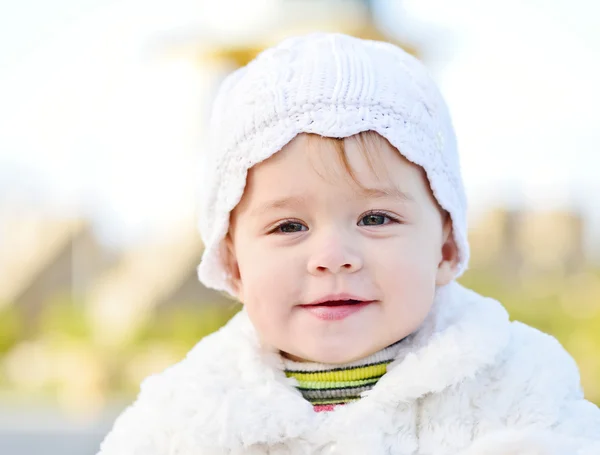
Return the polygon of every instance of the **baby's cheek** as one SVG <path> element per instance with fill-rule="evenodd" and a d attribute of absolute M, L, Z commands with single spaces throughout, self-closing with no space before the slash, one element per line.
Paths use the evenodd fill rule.
<path fill-rule="evenodd" d="M 392 293 L 396 295 L 402 295 L 408 298 L 414 298 L 423 294 L 427 295 L 435 282 L 435 274 L 426 267 L 421 264 L 410 262 L 411 263 L 400 264 L 395 268 L 393 273 L 388 273 L 385 284 Z"/>
<path fill-rule="evenodd" d="M 292 261 L 266 254 L 261 255 L 257 254 L 254 259 L 246 262 L 243 266 L 243 270 L 241 275 L 242 285 L 246 291 L 246 295 L 262 301 L 268 302 L 273 300 L 281 302 L 284 297 L 293 291 L 293 284 L 298 282 L 302 278 L 299 274 L 299 266 Z"/>
<path fill-rule="evenodd" d="M 389 258 L 378 265 L 375 278 L 378 286 L 383 292 L 387 299 L 397 301 L 404 308 L 416 306 L 413 309 L 428 305 L 433 298 L 435 288 L 436 266 L 427 254 L 421 254 L 407 251 Z"/>
<path fill-rule="evenodd" d="M 381 274 L 396 279 L 400 278 L 415 279 L 426 279 L 429 277 L 435 277 L 436 267 L 436 262 L 431 245 L 425 243 L 413 238 L 403 238 L 396 241 L 389 245 L 377 249 L 377 254 L 370 254 L 369 266 Z"/>
<path fill-rule="evenodd" d="M 290 270 L 286 270 L 285 264 L 273 264 L 269 262 L 264 262 L 253 267 L 249 268 L 243 282 L 246 309 L 253 324 L 262 339 L 270 345 L 283 349 L 289 334 L 293 303 L 298 287 L 298 279 Z"/>

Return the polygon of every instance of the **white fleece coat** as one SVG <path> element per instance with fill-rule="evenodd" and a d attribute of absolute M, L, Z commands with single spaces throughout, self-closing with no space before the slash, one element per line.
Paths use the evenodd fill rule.
<path fill-rule="evenodd" d="M 418 331 L 406 339 L 397 357 L 377 384 L 358 401 L 329 412 L 316 412 L 294 387 L 294 380 L 286 378 L 280 355 L 261 346 L 244 310 L 235 316 L 224 328 L 200 341 L 180 363 L 143 381 L 138 400 L 121 415 L 101 446 L 100 455 L 342 454 L 456 455 L 600 455 L 600 409 L 583 398 L 577 366 L 555 339 L 523 324 L 509 321 L 507 313 L 499 303 L 452 283 L 438 291 L 431 313 Z"/>

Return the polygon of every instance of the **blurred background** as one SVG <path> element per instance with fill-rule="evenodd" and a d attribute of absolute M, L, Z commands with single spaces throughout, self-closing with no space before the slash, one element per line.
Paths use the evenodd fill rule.
<path fill-rule="evenodd" d="M 598 124 L 600 65 L 600 3 L 589 0 L 453 0 L 372 1 L 364 0 L 25 0 L 0 3 L 0 451 L 3 455 L 44 454 L 94 454 L 117 414 L 135 398 L 142 378 L 180 360 L 199 339 L 223 325 L 240 307 L 203 287 L 195 277 L 203 246 L 196 231 L 196 186 L 208 112 L 215 89 L 224 76 L 285 36 L 314 31 L 340 31 L 357 36 L 395 42 L 424 61 L 441 87 L 454 117 L 471 211 L 472 263 L 462 282 L 480 292 L 502 300 L 513 317 L 555 335 L 578 362 L 586 397 L 600 405 L 600 131 Z"/>

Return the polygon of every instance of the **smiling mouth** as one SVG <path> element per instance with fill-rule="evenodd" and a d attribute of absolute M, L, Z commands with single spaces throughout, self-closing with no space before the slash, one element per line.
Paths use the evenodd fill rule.
<path fill-rule="evenodd" d="M 369 300 L 371 301 L 366 300 L 344 299 L 346 300 L 326 300 L 321 302 L 305 305 L 301 305 L 302 309 L 317 318 L 324 321 L 339 321 L 345 319 L 353 314 L 361 312 L 364 308 L 377 301 Z"/>
<path fill-rule="evenodd" d="M 334 293 L 328 295 L 324 295 L 319 299 L 307 302 L 302 305 L 306 307 L 311 306 L 320 306 L 327 307 L 359 305 L 361 304 L 375 302 L 372 299 L 366 298 L 362 295 L 344 292 Z"/>
<path fill-rule="evenodd" d="M 367 303 L 366 301 L 349 299 L 350 300 L 344 300 L 328 301 L 317 304 L 310 306 L 329 306 L 333 307 L 336 306 L 351 305 L 355 305 L 363 303 Z"/>

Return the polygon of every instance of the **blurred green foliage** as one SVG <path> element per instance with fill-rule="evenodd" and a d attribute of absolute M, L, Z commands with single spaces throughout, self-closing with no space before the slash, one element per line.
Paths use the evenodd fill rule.
<path fill-rule="evenodd" d="M 36 331 L 40 337 L 58 337 L 91 342 L 91 329 L 85 307 L 85 302 L 81 299 L 73 298 L 72 294 L 64 293 L 59 293 L 54 296 L 47 302 L 43 305 L 37 323 L 37 327 Z"/>
<path fill-rule="evenodd" d="M 0 356 L 10 350 L 22 337 L 24 323 L 24 319 L 22 315 L 14 305 L 4 304 L 0 304 Z"/>
<path fill-rule="evenodd" d="M 133 338 L 133 343 L 142 345 L 147 342 L 156 341 L 170 342 L 190 348 L 203 337 L 213 332 L 224 325 L 231 317 L 242 308 L 239 304 L 224 305 L 202 304 L 196 304 L 192 302 L 186 302 L 173 310 L 156 313 L 141 326 Z"/>

